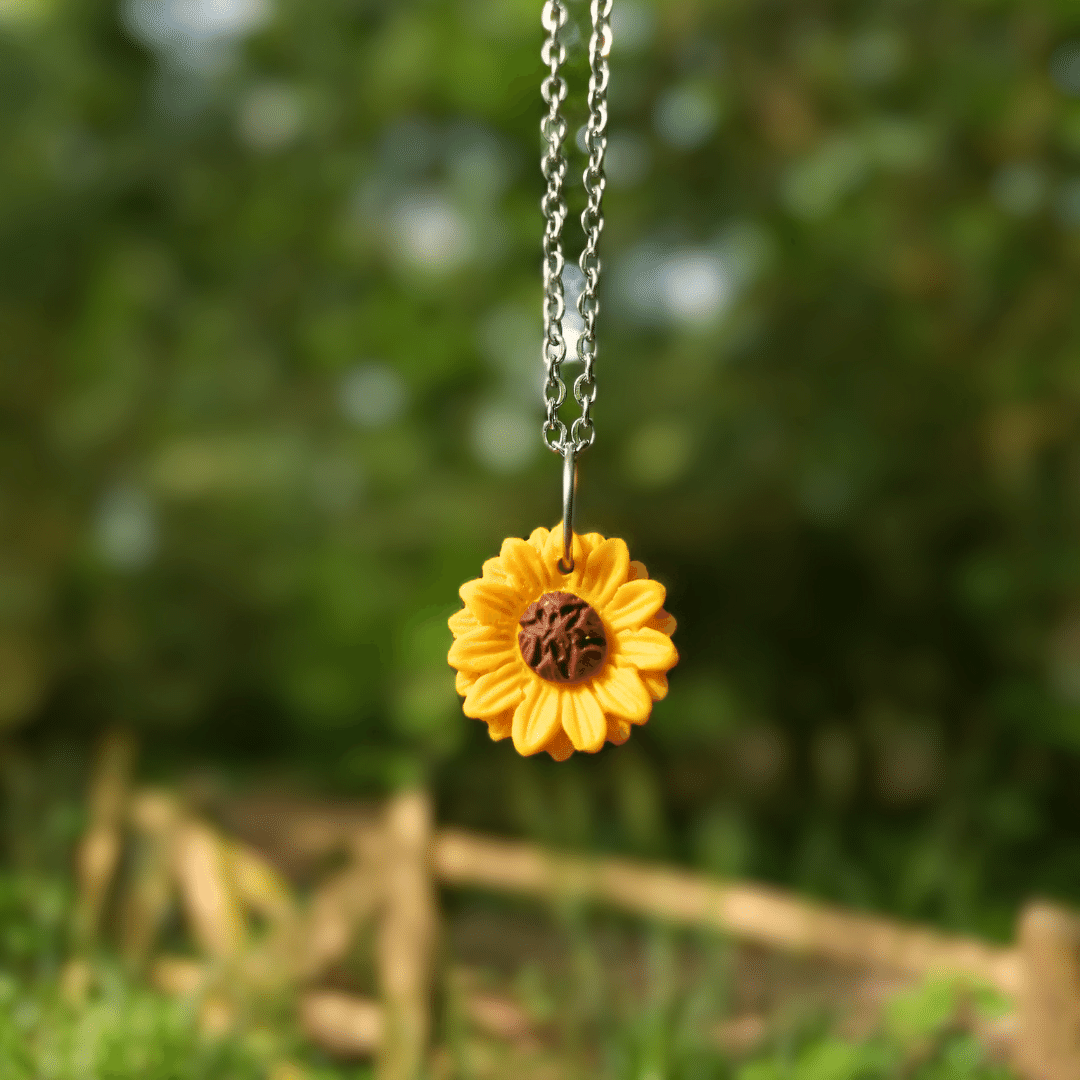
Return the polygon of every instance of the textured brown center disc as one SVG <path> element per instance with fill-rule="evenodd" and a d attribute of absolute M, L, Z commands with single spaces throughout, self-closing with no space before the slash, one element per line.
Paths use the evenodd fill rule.
<path fill-rule="evenodd" d="M 607 653 L 607 643 L 603 623 L 596 611 L 582 599 L 572 594 L 560 591 L 545 594 L 528 607 L 521 619 L 518 640 L 521 655 L 532 670 L 545 680 L 556 683 L 572 683 L 590 676 L 602 665 Z"/>

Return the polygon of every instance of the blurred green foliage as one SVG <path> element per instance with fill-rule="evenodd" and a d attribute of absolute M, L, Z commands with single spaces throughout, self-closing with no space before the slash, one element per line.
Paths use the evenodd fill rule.
<path fill-rule="evenodd" d="M 60 973 L 68 952 L 71 917 L 69 880 L 65 877 L 5 870 L 0 876 L 0 1075 L 13 1080 L 75 1080 L 82 1077 L 107 1077 L 113 1080 L 258 1080 L 266 1076 L 266 1049 L 234 1038 L 208 1040 L 199 1034 L 197 1009 L 136 988 L 120 971 L 104 965 L 87 971 L 93 986 L 77 991 L 65 985 Z"/>
<path fill-rule="evenodd" d="M 10 1080 L 75 1080 L 84 1076 L 108 1077 L 112 1080 L 263 1080 L 267 1074 L 263 1057 L 232 1038 L 211 1040 L 200 1036 L 193 1008 L 136 988 L 117 978 L 83 1007 L 72 1007 L 54 992 L 34 994 L 5 977 L 0 983 L 0 1067 Z"/>
<path fill-rule="evenodd" d="M 616 1 L 597 442 L 582 464 L 582 526 L 624 536 L 669 589 L 682 657 L 669 698 L 626 748 L 560 767 L 518 760 L 460 715 L 445 657 L 457 586 L 508 536 L 558 518 L 558 467 L 539 443 L 539 0 L 5 0 L 0 22 L 0 722 L 24 739 L 121 723 L 144 730 L 152 768 L 211 757 L 236 767 L 289 769 L 347 791 L 434 777 L 448 818 L 570 842 L 692 860 L 717 872 L 763 876 L 846 901 L 1007 935 L 1016 903 L 1034 890 L 1080 899 L 1076 770 L 1080 745 L 1080 318 L 1073 298 L 1080 259 L 1080 17 L 1062 0 Z M 572 133 L 582 121 L 585 3 L 575 0 L 570 49 Z"/>
<path fill-rule="evenodd" d="M 842 1039 L 828 1032 L 821 1032 L 798 1038 L 778 1048 L 772 1056 L 760 1055 L 737 1071 L 737 1080 L 887 1080 L 898 1075 L 923 1080 L 1007 1080 L 1014 1075 L 1007 1066 L 989 1060 L 983 1047 L 973 1036 L 957 1028 L 955 1020 L 962 996 L 949 984 L 930 982 L 891 1000 L 883 1032 L 861 1042 Z"/>

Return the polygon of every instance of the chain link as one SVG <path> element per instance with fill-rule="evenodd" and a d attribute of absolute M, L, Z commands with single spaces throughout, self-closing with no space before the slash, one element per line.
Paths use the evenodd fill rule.
<path fill-rule="evenodd" d="M 606 130 L 608 118 L 607 93 L 609 78 L 608 56 L 612 42 L 610 19 L 613 0 L 591 0 L 592 33 L 589 48 L 590 77 L 587 102 L 589 113 L 585 141 L 588 158 L 583 177 L 588 202 L 580 217 L 586 240 L 578 263 L 584 278 L 584 286 L 578 298 L 578 308 L 584 327 L 578 341 L 578 356 L 583 365 L 583 371 L 574 382 L 574 394 L 582 412 L 572 425 L 570 435 L 577 452 L 592 444 L 596 435 L 590 411 L 597 392 L 594 370 L 597 348 L 595 324 L 599 308 L 597 292 L 601 269 L 598 247 L 604 224 L 601 206 L 606 183 L 603 166 L 607 142 Z"/>
<path fill-rule="evenodd" d="M 562 272 L 564 265 L 561 238 L 567 212 L 563 191 L 567 168 L 563 145 L 568 126 L 560 108 L 567 95 L 567 84 L 559 72 L 566 58 L 565 46 L 559 41 L 559 33 L 568 20 L 568 13 L 563 0 L 547 0 L 543 9 L 542 24 L 549 34 L 542 48 L 542 60 L 550 69 L 542 84 L 542 96 L 549 109 L 541 122 L 541 134 L 547 144 L 541 163 L 542 172 L 547 181 L 547 189 L 541 204 L 545 222 L 543 242 L 544 334 L 543 351 L 546 373 L 543 393 L 546 409 L 543 438 L 550 449 L 560 453 L 567 440 L 566 428 L 557 414 L 566 396 L 566 387 L 559 372 L 567 351 L 562 325 L 565 306 Z"/>
<path fill-rule="evenodd" d="M 561 377 L 561 366 L 567 353 L 562 327 L 565 303 L 562 275 L 564 264 L 561 241 L 567 210 L 563 192 L 567 163 L 563 148 L 567 125 L 560 108 L 567 95 L 567 83 L 558 71 L 567 58 L 558 34 L 569 18 L 564 0 L 546 0 L 541 21 L 548 34 L 541 55 L 550 72 L 542 84 L 542 95 L 550 110 L 541 122 L 541 132 L 548 145 L 542 159 L 542 171 L 549 184 L 541 205 L 545 221 L 543 248 L 545 400 L 546 414 L 542 435 L 548 448 L 563 455 L 576 454 L 594 443 L 595 431 L 590 411 L 597 392 L 594 368 L 597 350 L 596 321 L 599 308 L 597 293 L 601 269 L 598 247 L 604 223 L 601 205 L 606 182 L 603 167 L 606 148 L 607 104 L 612 0 L 591 0 L 590 74 L 587 103 L 589 115 L 585 133 L 585 149 L 589 157 L 582 177 L 588 202 L 580 218 L 586 241 L 579 261 L 585 284 L 576 304 L 584 326 L 576 348 L 584 369 L 574 382 L 573 394 L 582 411 L 568 431 L 557 414 L 566 397 L 566 386 Z"/>

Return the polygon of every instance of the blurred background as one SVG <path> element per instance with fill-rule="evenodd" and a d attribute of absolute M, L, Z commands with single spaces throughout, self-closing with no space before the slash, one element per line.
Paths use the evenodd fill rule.
<path fill-rule="evenodd" d="M 799 0 L 615 0 L 595 445 L 582 460 L 579 527 L 622 537 L 667 587 L 681 657 L 668 697 L 625 747 L 564 763 L 519 758 L 462 714 L 446 659 L 457 589 L 507 537 L 559 519 L 559 463 L 540 440 L 540 0 L 2 0 L 0 22 L 0 707 L 8 862 L 42 875 L 80 828 L 66 793 L 81 792 L 90 747 L 107 726 L 136 734 L 143 777 L 238 786 L 270 782 L 341 797 L 375 797 L 420 782 L 435 791 L 438 820 L 580 849 L 637 855 L 791 887 L 809 895 L 1007 941 L 1019 903 L 1034 893 L 1080 903 L 1080 445 L 1080 13 L 1063 0 Z M 588 4 L 571 0 L 567 255 L 578 251 Z"/>

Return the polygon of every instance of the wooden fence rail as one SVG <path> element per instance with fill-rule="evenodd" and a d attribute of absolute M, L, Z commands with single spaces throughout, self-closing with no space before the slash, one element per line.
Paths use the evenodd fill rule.
<path fill-rule="evenodd" d="M 816 955 L 836 961 L 878 965 L 918 976 L 939 974 L 967 976 L 1015 996 L 1022 986 L 1020 949 L 997 947 L 972 938 L 942 935 L 929 930 L 810 902 L 779 890 L 751 884 L 723 882 L 694 873 L 619 859 L 592 859 L 555 854 L 529 844 L 496 839 L 445 828 L 434 836 L 433 869 L 439 882 L 547 898 L 571 898 L 603 904 L 648 918 L 711 929 L 776 949 Z"/>

